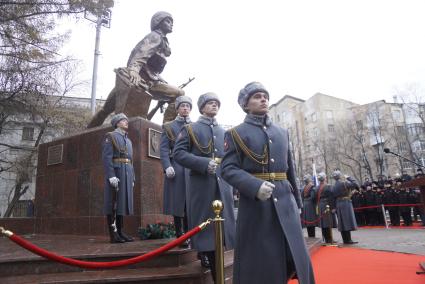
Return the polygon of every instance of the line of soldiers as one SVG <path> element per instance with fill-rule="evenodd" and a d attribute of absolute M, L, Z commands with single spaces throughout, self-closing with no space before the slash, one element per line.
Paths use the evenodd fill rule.
<path fill-rule="evenodd" d="M 421 195 L 419 189 L 415 188 L 401 188 L 402 182 L 409 181 L 412 177 L 404 173 L 403 175 L 394 179 L 381 179 L 377 181 L 365 181 L 361 187 L 353 191 L 352 200 L 354 208 L 373 206 L 405 204 L 416 204 L 421 203 Z M 425 227 L 425 217 L 423 208 L 420 206 L 385 206 L 385 210 L 388 211 L 391 225 L 396 226 L 400 226 L 401 217 L 405 226 L 411 226 L 413 221 L 418 221 L 418 215 Z M 376 208 L 368 208 L 355 210 L 356 219 L 359 225 L 385 225 L 384 215 L 382 211 L 382 207 Z M 422 169 L 418 169 L 418 173 L 415 178 L 423 177 Z"/>
<path fill-rule="evenodd" d="M 212 200 L 219 199 L 224 203 L 224 245 L 226 249 L 235 249 L 233 279 L 233 283 L 285 283 L 295 276 L 303 284 L 314 283 L 314 276 L 310 259 L 302 233 L 300 218 L 301 199 L 295 181 L 295 174 L 289 146 L 288 131 L 273 124 L 268 115 L 269 93 L 261 83 L 253 82 L 248 84 L 239 92 L 238 103 L 247 114 L 243 123 L 227 131 L 220 127 L 215 119 L 221 104 L 219 97 L 214 93 L 207 93 L 200 96 L 197 105 L 201 115 L 196 122 L 190 122 L 189 115 L 193 105 L 189 96 L 178 96 L 175 104 L 177 115 L 175 120 L 164 124 L 161 139 L 161 161 L 165 175 L 164 188 L 164 213 L 174 217 L 178 237 L 213 216 L 211 208 Z M 210 226 L 192 238 L 190 244 L 183 244 L 196 250 L 203 266 L 211 269 L 213 278 L 215 274 L 215 249 L 213 228 Z M 240 195 L 237 226 L 234 214 L 233 192 L 236 188 Z"/>
<path fill-rule="evenodd" d="M 306 229 L 309 237 L 315 237 L 315 227 L 320 227 L 322 232 L 322 237 L 326 243 L 333 243 L 332 228 L 338 228 L 341 234 L 344 244 L 356 244 L 357 242 L 352 240 L 350 232 L 357 229 L 357 224 L 351 199 L 352 192 L 359 187 L 356 181 L 352 178 L 348 176 L 343 176 L 338 169 L 331 174 L 336 183 L 332 186 L 327 183 L 326 173 L 322 172 L 318 174 L 319 185 L 314 186 L 311 175 L 305 175 L 303 179 L 305 184 L 301 194 L 303 201 L 303 208 L 301 216 L 301 222 Z"/>
<path fill-rule="evenodd" d="M 108 97 L 103 108 L 97 113 L 89 124 L 89 128 L 102 124 L 108 114 L 121 111 L 120 94 L 128 95 L 134 88 L 150 92 L 155 100 L 165 95 L 169 105 L 165 112 L 160 154 L 164 173 L 164 214 L 173 215 L 178 236 L 214 216 L 211 207 L 212 201 L 218 199 L 223 202 L 224 236 L 224 246 L 228 249 L 235 248 L 233 282 L 246 284 L 253 283 L 285 283 L 295 276 L 301 284 L 311 284 L 315 283 L 310 257 L 303 237 L 300 218 L 302 204 L 296 182 L 288 131 L 274 124 L 268 115 L 269 93 L 260 82 L 251 82 L 239 91 L 237 102 L 247 115 L 242 123 L 226 132 L 215 119 L 221 104 L 219 97 L 214 93 L 205 93 L 199 97 L 197 104 L 201 117 L 194 123 L 188 118 L 193 103 L 180 88 L 175 88 L 163 80 L 160 75 L 171 53 L 166 36 L 173 28 L 173 19 L 168 12 L 158 12 L 151 19 L 151 32 L 133 50 L 126 67 L 117 69 L 117 77 L 124 80 L 125 86 L 115 86 Z M 103 145 L 103 159 L 105 174 L 105 206 L 111 243 L 129 242 L 134 240 L 122 232 L 123 215 L 133 215 L 133 202 L 134 172 L 132 165 L 132 145 L 127 136 L 129 119 L 120 112 L 112 118 L 111 123 L 116 129 L 106 135 Z M 215 249 L 213 229 L 211 225 L 183 245 L 197 250 L 202 266 L 210 268 L 215 277 Z M 233 204 L 233 188 L 237 189 L 240 194 L 237 226 L 235 220 Z"/>

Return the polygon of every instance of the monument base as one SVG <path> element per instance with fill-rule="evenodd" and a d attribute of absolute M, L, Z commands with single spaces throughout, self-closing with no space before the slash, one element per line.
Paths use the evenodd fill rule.
<path fill-rule="evenodd" d="M 107 234 L 107 227 L 105 218 L 103 214 L 104 179 L 103 166 L 101 158 L 101 145 L 107 132 L 113 131 L 112 127 L 103 126 L 89 129 L 79 134 L 61 138 L 39 146 L 35 201 L 35 217 L 18 222 L 28 229 L 33 226 L 32 233 L 53 234 L 101 235 Z M 159 158 L 159 151 L 161 126 L 139 117 L 129 119 L 129 136 L 133 145 L 133 163 L 136 179 L 134 189 L 134 216 L 124 216 L 124 230 L 135 236 L 138 227 L 144 227 L 148 224 L 160 222 L 169 222 L 173 220 L 168 216 L 162 214 L 163 192 L 163 172 Z"/>

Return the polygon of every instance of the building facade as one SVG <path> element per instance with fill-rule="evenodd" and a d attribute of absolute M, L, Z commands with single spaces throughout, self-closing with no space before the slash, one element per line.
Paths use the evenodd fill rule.
<path fill-rule="evenodd" d="M 31 210 L 31 203 L 35 195 L 35 184 L 37 156 L 37 145 L 51 141 L 56 138 L 80 130 L 84 129 L 86 121 L 90 116 L 90 98 L 66 97 L 59 97 L 53 96 L 48 98 L 47 106 L 53 106 L 52 110 L 47 110 L 40 115 L 41 112 L 32 113 L 19 111 L 7 115 L 1 125 L 0 140 L 0 217 L 4 217 L 9 205 L 15 197 L 19 198 L 11 212 L 11 217 L 23 217 L 34 214 Z M 97 100 L 98 107 L 103 104 L 105 100 Z M 15 196 L 17 192 L 24 193 L 22 196 Z"/>
<path fill-rule="evenodd" d="M 363 105 L 323 94 L 317 93 L 305 101 L 291 96 L 285 96 L 270 107 L 270 115 L 273 121 L 289 130 L 290 136 L 298 176 L 300 180 L 305 173 L 313 174 L 313 165 L 317 172 L 323 171 L 330 175 L 335 168 L 362 181 L 365 178 L 376 179 L 380 176 L 393 176 L 400 173 L 404 170 L 413 175 L 415 168 L 414 164 L 396 156 L 384 152 L 387 147 L 392 152 L 424 164 L 425 156 L 424 124 L 418 115 L 421 108 L 418 104 L 412 104 L 388 103 L 383 100 Z"/>

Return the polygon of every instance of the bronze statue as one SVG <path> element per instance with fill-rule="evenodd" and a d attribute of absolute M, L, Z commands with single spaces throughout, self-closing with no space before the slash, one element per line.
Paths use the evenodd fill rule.
<path fill-rule="evenodd" d="M 131 53 L 127 63 L 127 67 L 119 68 L 114 70 L 116 74 L 116 83 L 114 88 L 110 93 L 104 105 L 94 116 L 87 127 L 90 128 L 101 125 L 109 114 L 113 112 L 118 113 L 123 112 L 130 116 L 140 116 L 147 118 L 150 102 L 153 99 L 163 102 L 167 102 L 168 106 L 164 114 L 163 122 L 173 121 L 176 116 L 174 102 L 177 97 L 185 94 L 181 88 L 170 85 L 160 76 L 167 62 L 166 57 L 171 56 L 171 50 L 166 35 L 172 32 L 173 24 L 173 19 L 170 13 L 161 11 L 154 14 L 151 20 L 151 32 L 142 39 L 135 47 Z"/>

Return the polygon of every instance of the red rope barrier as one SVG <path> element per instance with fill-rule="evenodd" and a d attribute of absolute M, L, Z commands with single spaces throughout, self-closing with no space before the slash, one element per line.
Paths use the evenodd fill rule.
<path fill-rule="evenodd" d="M 64 264 L 86 268 L 98 269 L 101 268 L 110 268 L 123 266 L 133 264 L 144 261 L 148 260 L 159 255 L 168 250 L 169 250 L 185 241 L 202 230 L 200 226 L 197 226 L 185 234 L 178 238 L 170 242 L 159 248 L 145 254 L 141 255 L 131 258 L 122 260 L 107 262 L 96 262 L 84 261 L 65 257 L 51 252 L 41 248 L 27 241 L 18 235 L 13 234 L 8 238 L 24 248 L 36 254 L 41 256 Z"/>
<path fill-rule="evenodd" d="M 327 212 L 323 212 L 319 218 L 313 221 L 308 221 L 302 218 L 301 219 L 302 222 L 306 224 L 314 224 L 319 222 L 320 220 L 320 218 L 321 220 L 326 213 L 327 215 Z"/>
<path fill-rule="evenodd" d="M 422 206 L 422 204 L 418 203 L 416 204 L 384 204 L 384 207 L 409 207 Z M 381 205 L 371 205 L 373 206 L 356 207 L 355 206 L 354 210 L 368 209 L 375 208 L 381 208 Z"/>

